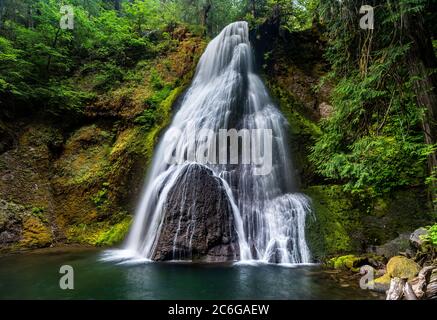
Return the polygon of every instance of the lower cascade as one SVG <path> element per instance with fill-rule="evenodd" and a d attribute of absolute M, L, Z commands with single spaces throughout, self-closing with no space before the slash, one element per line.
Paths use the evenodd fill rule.
<path fill-rule="evenodd" d="M 286 127 L 287 123 L 271 100 L 262 80 L 254 71 L 253 52 L 249 41 L 248 24 L 244 22 L 236 22 L 227 26 L 209 45 L 199 61 L 193 82 L 179 103 L 178 110 L 156 149 L 139 206 L 123 250 L 108 251 L 105 258 L 126 260 L 139 259 L 159 261 L 170 260 L 221 262 L 228 261 L 254 261 L 287 264 L 310 263 L 311 257 L 305 239 L 305 219 L 311 211 L 310 199 L 304 195 L 296 192 L 295 175 L 288 152 Z M 216 141 L 208 138 L 219 134 L 225 129 L 239 133 L 238 141 L 243 140 L 240 133 L 266 129 L 271 133 L 271 150 L 266 150 L 266 140 L 261 144 L 264 148 L 263 158 L 270 166 L 261 170 L 259 162 L 212 161 L 224 154 L 226 159 L 232 153 L 228 147 L 220 147 L 213 153 L 217 146 Z M 193 158 L 192 150 L 202 146 L 214 146 L 206 152 L 197 152 Z M 244 151 L 238 149 L 238 158 L 244 158 Z M 171 162 L 169 158 L 179 160 Z"/>

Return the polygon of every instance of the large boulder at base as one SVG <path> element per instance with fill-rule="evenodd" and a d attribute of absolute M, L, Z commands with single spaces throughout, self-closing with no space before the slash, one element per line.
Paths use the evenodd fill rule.
<path fill-rule="evenodd" d="M 422 237 L 428 234 L 428 230 L 424 228 L 418 228 L 411 234 L 409 240 L 412 246 L 417 249 L 420 249 L 424 241 L 423 239 L 422 241 Z"/>
<path fill-rule="evenodd" d="M 395 256 L 388 261 L 387 268 L 387 274 L 392 278 L 398 278 L 411 280 L 418 274 L 420 270 L 420 266 L 414 261 L 403 256 Z"/>
<path fill-rule="evenodd" d="M 169 193 L 163 208 L 164 219 L 161 231 L 153 257 L 154 260 L 185 260 L 215 262 L 223 262 L 237 260 L 239 251 L 236 232 L 234 228 L 232 207 L 225 190 L 223 183 L 218 177 L 214 176 L 211 170 L 203 166 L 195 164 L 191 164 L 184 167 Z"/>

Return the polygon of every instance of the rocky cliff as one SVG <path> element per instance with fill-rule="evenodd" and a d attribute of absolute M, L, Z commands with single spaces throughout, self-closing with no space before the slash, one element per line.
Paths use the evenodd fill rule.
<path fill-rule="evenodd" d="M 367 197 L 361 194 L 354 194 L 345 191 L 340 181 L 327 180 L 317 174 L 317 169 L 309 159 L 312 147 L 322 131 L 321 123 L 332 114 L 331 98 L 332 84 L 324 78 L 331 68 L 324 58 L 326 43 L 322 36 L 323 31 L 319 25 L 315 25 L 309 30 L 298 32 L 289 32 L 267 22 L 253 29 L 251 36 L 257 52 L 258 67 L 263 74 L 267 84 L 280 109 L 289 122 L 290 144 L 302 191 L 312 198 L 314 215 L 307 220 L 307 240 L 313 256 L 317 260 L 323 260 L 327 257 L 348 253 L 374 252 L 376 246 L 386 243 L 402 234 L 413 232 L 416 228 L 433 223 L 437 217 L 432 211 L 424 186 L 418 186 L 396 190 L 380 197 Z"/>
<path fill-rule="evenodd" d="M 0 120 L 0 251 L 50 246 L 65 243 L 75 243 L 95 245 L 112 245 L 122 240 L 128 230 L 148 163 L 161 130 L 166 126 L 179 96 L 190 81 L 198 58 L 205 46 L 204 40 L 191 34 L 184 27 L 171 31 L 171 46 L 154 59 L 140 62 L 131 70 L 132 78 L 111 89 L 95 92 L 95 97 L 80 116 L 40 114 L 24 114 L 10 110 L 2 111 Z M 278 105 L 290 124 L 290 145 L 300 181 L 301 189 L 313 199 L 314 216 L 307 221 L 307 239 L 313 255 L 317 260 L 344 253 L 368 251 L 418 227 L 426 225 L 435 218 L 427 205 L 426 195 L 420 187 L 398 190 L 381 198 L 368 199 L 345 192 L 339 181 L 327 181 L 320 177 L 308 157 L 315 140 L 321 132 L 320 123 L 332 113 L 329 81 L 320 86 L 320 81 L 330 68 L 323 58 L 325 45 L 317 26 L 303 32 L 279 31 L 266 24 L 253 30 L 251 35 L 256 51 L 260 71 Z M 232 227 L 225 228 L 218 222 L 231 220 L 227 204 L 223 202 L 220 184 L 205 171 L 200 170 L 190 177 L 215 190 L 208 199 L 197 187 L 189 192 L 190 198 L 200 197 L 207 209 L 193 219 L 206 225 L 192 234 L 196 242 L 194 255 L 207 257 L 211 261 L 227 259 L 235 254 Z M 175 221 L 172 215 L 181 196 L 181 190 L 174 190 L 168 204 L 163 236 L 159 239 L 164 249 L 156 253 L 155 260 L 171 259 L 170 241 L 175 233 Z M 75 81 L 86 90 L 93 81 L 92 75 L 78 77 Z M 185 239 L 177 237 L 177 254 L 187 254 Z M 182 226 L 188 231 L 191 214 L 187 208 L 182 212 L 186 223 Z M 214 208 L 206 203 L 220 201 L 220 206 Z M 159 111 L 153 113 L 148 111 L 154 108 Z"/>
<path fill-rule="evenodd" d="M 74 81 L 95 96 L 79 115 L 64 114 L 57 115 L 41 112 L 28 114 L 11 109 L 0 112 L 0 250 L 14 250 L 49 246 L 65 243 L 76 243 L 94 245 L 111 245 L 121 241 L 128 230 L 136 202 L 153 149 L 161 131 L 170 119 L 172 107 L 191 79 L 199 56 L 202 52 L 205 44 L 203 38 L 191 34 L 187 29 L 181 27 L 170 31 L 171 38 L 165 43 L 169 46 L 155 58 L 138 62 L 128 73 L 124 82 L 103 91 L 92 86 L 95 77 L 92 73 L 78 76 Z"/>

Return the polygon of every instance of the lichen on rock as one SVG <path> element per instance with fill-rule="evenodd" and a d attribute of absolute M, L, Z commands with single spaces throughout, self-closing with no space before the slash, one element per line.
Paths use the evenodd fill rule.
<path fill-rule="evenodd" d="M 420 266 L 412 260 L 407 258 L 403 256 L 395 256 L 390 259 L 387 265 L 387 274 L 393 278 L 397 277 L 403 279 L 411 280 L 418 274 L 420 270 Z"/>

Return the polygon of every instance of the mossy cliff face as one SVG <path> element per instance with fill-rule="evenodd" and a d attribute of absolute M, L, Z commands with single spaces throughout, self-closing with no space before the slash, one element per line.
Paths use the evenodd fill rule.
<path fill-rule="evenodd" d="M 289 123 L 290 146 L 297 175 L 300 179 L 301 190 L 313 199 L 313 213 L 307 220 L 307 240 L 315 260 L 323 260 L 327 257 L 352 253 L 360 254 L 366 252 L 372 252 L 373 247 L 383 244 L 405 232 L 412 232 L 418 227 L 429 224 L 435 218 L 428 207 L 426 192 L 418 187 L 395 191 L 380 198 L 370 198 L 363 195 L 345 192 L 342 185 L 333 185 L 317 174 L 316 169 L 308 157 L 317 137 L 321 134 L 320 121 L 332 115 L 333 108 L 330 104 L 331 83 L 326 82 L 321 85 L 321 79 L 329 70 L 329 65 L 323 60 L 324 44 L 316 25 L 310 30 L 292 33 L 264 24 L 252 30 L 251 37 L 255 47 L 259 69 L 263 73 L 265 81 L 280 109 Z"/>
<path fill-rule="evenodd" d="M 432 221 L 433 217 L 426 205 L 426 194 L 423 190 L 417 189 L 399 190 L 382 198 L 368 199 L 364 200 L 360 198 L 342 190 L 342 186 L 334 185 L 310 186 L 302 191 L 312 198 L 313 206 L 313 216 L 307 219 L 307 238 L 311 250 L 315 258 L 320 260 L 330 256 L 348 253 L 358 253 L 373 252 L 373 247 L 383 244 L 397 237 L 401 234 L 411 232 L 422 225 L 425 225 Z"/>
<path fill-rule="evenodd" d="M 174 30 L 167 50 L 153 60 L 141 61 L 131 70 L 123 83 L 104 92 L 99 92 L 91 103 L 85 107 L 82 115 L 74 118 L 54 119 L 48 116 L 25 117 L 12 123 L 5 124 L 1 122 L 1 131 L 7 133 L 1 137 L 0 162 L 0 250 L 15 250 L 49 246 L 64 243 L 75 243 L 106 246 L 116 244 L 123 240 L 129 228 L 148 165 L 161 132 L 170 121 L 173 106 L 190 82 L 197 62 L 205 46 L 205 41 L 182 27 Z M 78 77 L 77 82 L 86 90 L 92 90 L 93 74 Z"/>
<path fill-rule="evenodd" d="M 322 179 L 316 173 L 315 169 L 308 158 L 310 150 L 316 139 L 321 133 L 318 123 L 320 119 L 329 116 L 331 109 L 329 105 L 329 98 L 331 87 L 329 83 L 319 86 L 320 79 L 330 69 L 323 57 L 323 43 L 320 39 L 317 29 L 291 33 L 286 30 L 277 30 L 267 25 L 261 25 L 250 33 L 255 48 L 259 70 L 264 76 L 264 80 L 272 95 L 289 124 L 289 139 L 293 157 L 300 181 L 303 186 L 318 184 Z"/>

